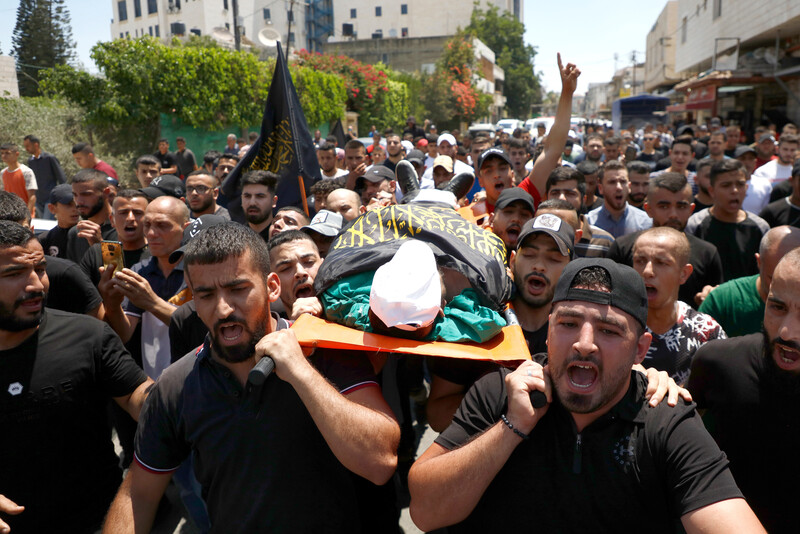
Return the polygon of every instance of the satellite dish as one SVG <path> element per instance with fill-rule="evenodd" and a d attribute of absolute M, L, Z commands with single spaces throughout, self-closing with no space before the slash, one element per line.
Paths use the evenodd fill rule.
<path fill-rule="evenodd" d="M 281 38 L 280 32 L 270 27 L 266 27 L 259 31 L 257 38 L 259 43 L 265 47 L 276 47 L 278 42 L 280 42 Z"/>
<path fill-rule="evenodd" d="M 233 46 L 235 40 L 233 34 L 228 30 L 224 28 L 217 28 L 212 31 L 212 37 L 219 42 L 228 45 Z"/>

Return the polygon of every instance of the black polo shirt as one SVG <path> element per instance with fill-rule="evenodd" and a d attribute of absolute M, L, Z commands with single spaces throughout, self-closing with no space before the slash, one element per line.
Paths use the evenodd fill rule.
<path fill-rule="evenodd" d="M 189 353 L 163 372 L 150 394 L 140 418 L 136 439 L 135 461 L 146 470 L 158 473 L 171 473 L 193 452 L 195 474 L 208 507 L 213 532 L 359 532 L 358 504 L 350 472 L 336 459 L 292 386 L 272 374 L 261 387 L 242 386 L 229 370 L 211 357 L 210 342 L 194 353 Z M 317 351 L 309 358 L 312 363 L 343 395 L 365 386 L 377 386 L 371 365 L 363 352 Z M 288 327 L 287 321 L 279 320 L 279 328 Z"/>
<path fill-rule="evenodd" d="M 194 299 L 178 307 L 172 315 L 169 327 L 170 348 L 173 363 L 192 350 L 197 348 L 202 345 L 208 330 L 197 314 Z"/>
<path fill-rule="evenodd" d="M 578 433 L 571 415 L 556 400 L 531 432 L 529 440 L 520 443 L 491 483 L 469 517 L 461 524 L 449 528 L 448 532 L 520 532 L 535 529 L 542 532 L 674 532 L 682 515 L 715 502 L 741 496 L 728 467 L 727 459 L 704 428 L 693 404 L 681 403 L 673 408 L 664 403 L 652 409 L 644 398 L 648 380 L 641 374 L 632 370 L 630 386 L 624 398 L 607 413 Z M 468 392 L 451 424 L 435 441 L 451 451 L 496 424 L 507 410 L 507 397 L 503 378 L 511 371 L 502 369 L 481 378 Z M 547 356 L 540 354 L 533 357 L 541 363 Z"/>
<path fill-rule="evenodd" d="M 691 234 L 685 234 L 690 244 L 689 262 L 693 267 L 693 271 L 684 284 L 680 286 L 678 299 L 694 307 L 696 306 L 694 298 L 706 285 L 717 286 L 723 282 L 723 270 L 721 258 L 715 245 L 697 237 Z M 615 240 L 611 245 L 606 257 L 622 264 L 633 267 L 633 246 L 642 231 L 622 236 Z"/>
<path fill-rule="evenodd" d="M 56 226 L 51 229 L 37 236 L 37 238 L 42 246 L 45 254 L 51 256 L 62 258 L 67 258 L 67 248 L 68 236 L 70 228 L 65 228 Z"/>
<path fill-rule="evenodd" d="M 692 364 L 692 371 L 688 386 L 700 410 L 704 410 L 703 419 L 708 430 L 730 459 L 730 468 L 748 502 L 769 533 L 800 533 L 800 518 L 794 509 L 800 499 L 800 463 L 790 458 L 800 440 L 800 377 L 777 369 L 766 360 L 764 334 L 758 333 L 725 340 L 712 341 L 698 349 Z"/>

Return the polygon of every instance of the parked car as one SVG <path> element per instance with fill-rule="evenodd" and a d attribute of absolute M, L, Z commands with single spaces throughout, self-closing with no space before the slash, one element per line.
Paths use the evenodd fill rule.
<path fill-rule="evenodd" d="M 520 127 L 524 127 L 524 123 L 517 119 L 513 119 L 508 118 L 499 120 L 495 126 L 496 131 L 501 129 L 505 132 L 511 135 L 516 128 Z"/>

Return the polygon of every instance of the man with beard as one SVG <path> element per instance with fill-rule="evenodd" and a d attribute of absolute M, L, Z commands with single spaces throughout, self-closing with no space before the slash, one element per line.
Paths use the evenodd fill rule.
<path fill-rule="evenodd" d="M 643 205 L 646 198 L 649 184 L 650 168 L 646 163 L 638 161 L 627 162 L 627 167 L 630 191 L 628 195 L 628 204 L 637 208 L 643 209 Z"/>
<path fill-rule="evenodd" d="M 711 160 L 702 159 L 696 164 L 696 171 L 695 182 L 698 189 L 694 197 L 694 211 L 698 212 L 713 205 L 713 199 L 710 194 L 710 178 L 711 166 L 715 163 Z"/>
<path fill-rule="evenodd" d="M 278 234 L 269 241 L 268 245 L 271 263 L 274 272 L 280 280 L 281 290 L 280 298 L 289 319 L 294 321 L 303 313 L 310 313 L 314 315 L 320 315 L 322 311 L 322 306 L 313 288 L 314 280 L 322 260 L 317 247 L 312 238 L 305 232 L 298 230 L 288 230 Z"/>
<path fill-rule="evenodd" d="M 267 246 L 256 233 L 240 225 L 226 223 L 201 232 L 188 246 L 184 256 L 189 284 L 194 294 L 198 315 L 210 331 L 204 345 L 169 368 L 153 388 L 138 429 L 135 461 L 109 512 L 104 532 L 148 531 L 161 498 L 175 468 L 191 453 L 196 459 L 195 470 L 208 506 L 212 531 L 238 532 L 299 531 L 351 532 L 359 528 L 353 473 L 376 484 L 384 484 L 395 470 L 399 429 L 378 388 L 371 365 L 364 353 L 317 350 L 307 359 L 287 323 L 270 313 L 270 303 L 278 300 L 281 289 L 279 277 L 271 271 Z M 276 373 L 260 385 L 248 384 L 248 374 L 263 356 L 274 360 Z M 258 499 L 242 498 L 246 494 Z"/>
<path fill-rule="evenodd" d="M 649 228 L 652 224 L 650 218 L 642 211 L 632 207 L 628 204 L 627 199 L 630 192 L 628 174 L 625 165 L 617 160 L 612 160 L 607 162 L 600 168 L 598 187 L 600 192 L 603 196 L 604 202 L 602 206 L 589 212 L 586 217 L 589 224 L 597 226 L 611 234 L 615 239 L 626 234 Z"/>
<path fill-rule="evenodd" d="M 790 178 L 792 169 L 800 142 L 800 138 L 796 135 L 790 134 L 786 134 L 781 136 L 778 142 L 778 158 L 768 162 L 756 169 L 754 176 L 763 177 L 769 179 L 774 189 L 774 187 Z"/>
<path fill-rule="evenodd" d="M 191 212 L 191 217 L 196 218 L 206 214 L 213 214 L 224 218 L 230 221 L 230 216 L 226 208 L 217 205 L 216 201 L 219 194 L 219 181 L 205 170 L 197 170 L 189 174 L 185 179 L 186 191 L 186 200 Z"/>
<path fill-rule="evenodd" d="M 555 201 L 561 201 L 568 202 L 574 210 L 579 223 L 574 227 L 579 240 L 575 243 L 575 255 L 579 257 L 605 257 L 614 239 L 612 235 L 599 227 L 591 225 L 587 222 L 585 214 L 586 208 L 583 200 L 586 196 L 587 185 L 581 171 L 567 167 L 562 166 L 554 169 L 547 178 L 545 189 L 546 202 Z M 592 162 L 583 162 L 578 166 L 593 166 L 596 173 L 598 169 Z"/>
<path fill-rule="evenodd" d="M 109 218 L 111 212 L 109 198 L 112 193 L 112 189 L 107 180 L 108 176 L 104 173 L 93 169 L 83 169 L 75 174 L 72 180 L 72 188 L 78 210 L 82 218 L 77 224 L 69 230 L 67 240 L 67 258 L 78 264 L 90 246 L 103 240 L 117 240 L 117 233 L 111 224 Z"/>
<path fill-rule="evenodd" d="M 685 231 L 716 246 L 722 260 L 724 281 L 755 274 L 759 271 L 755 258 L 762 237 L 769 229 L 769 225 L 758 216 L 741 208 L 746 194 L 747 182 L 742 163 L 735 159 L 726 159 L 712 165 L 710 177 L 710 192 L 714 202 L 713 206 L 693 214 L 688 220 Z"/>
<path fill-rule="evenodd" d="M 241 180 L 242 186 L 241 200 L 244 213 L 248 226 L 262 237 L 266 243 L 269 238 L 269 229 L 273 219 L 273 210 L 278 199 L 274 194 L 278 176 L 270 171 L 258 171 L 251 171 L 243 175 Z"/>
<path fill-rule="evenodd" d="M 650 180 L 647 199 L 644 205 L 645 212 L 651 217 L 653 227 L 670 227 L 683 233 L 693 209 L 691 189 L 685 177 L 678 173 L 662 173 Z M 693 269 L 687 280 L 679 287 L 678 299 L 690 305 L 699 304 L 698 295 L 705 290 L 719 285 L 723 281 L 722 264 L 717 248 L 711 243 L 690 234 L 686 234 L 690 246 L 689 261 Z M 620 237 L 612 243 L 606 257 L 629 266 L 633 266 L 633 246 L 641 231 Z"/>
<path fill-rule="evenodd" d="M 49 261 L 31 231 L 14 222 L 0 220 L 0 325 L 0 381 L 3 394 L 0 398 L 4 438 L 0 444 L 0 469 L 2 475 L 0 502 L 0 532 L 27 532 L 94 532 L 99 526 L 121 478 L 121 472 L 107 428 L 106 406 L 110 397 L 137 420 L 150 382 L 125 351 L 117 336 L 102 321 L 44 307 L 49 285 L 44 265 Z"/>
<path fill-rule="evenodd" d="M 630 368 L 643 360 L 650 343 L 650 334 L 645 332 L 647 312 L 645 285 L 632 269 L 607 259 L 581 258 L 568 263 L 555 287 L 547 340 L 548 352 L 523 363 L 515 370 L 502 369 L 484 376 L 469 390 L 453 421 L 411 468 L 409 478 L 411 518 L 425 532 L 450 525 L 448 532 L 517 531 L 534 528 L 544 531 L 636 531 L 645 523 L 651 531 L 674 532 L 677 519 L 688 532 L 764 532 L 736 486 L 724 456 L 704 427 L 692 404 L 647 406 L 644 377 Z M 537 390 L 548 399 L 544 406 L 534 407 L 530 395 Z"/>
<path fill-rule="evenodd" d="M 689 385 L 709 431 L 731 460 L 731 469 L 739 486 L 758 517 L 770 532 L 783 533 L 797 532 L 800 521 L 794 511 L 800 492 L 797 481 L 800 476 L 800 464 L 787 459 L 787 449 L 800 441 L 800 426 L 797 411 L 800 399 L 800 250 L 792 250 L 781 259 L 775 270 L 764 311 L 762 332 L 732 339 L 712 342 L 698 349 L 693 364 Z"/>
<path fill-rule="evenodd" d="M 533 217 L 535 211 L 533 198 L 525 191 L 517 187 L 513 187 L 502 192 L 498 198 L 495 210 L 490 219 L 490 227 L 493 233 L 502 239 L 509 254 L 516 248 L 517 240 L 523 225 Z"/>
<path fill-rule="evenodd" d="M 597 133 L 589 134 L 586 139 L 585 151 L 575 159 L 574 163 L 579 163 L 585 161 L 589 161 L 601 166 L 604 146 L 603 136 Z"/>

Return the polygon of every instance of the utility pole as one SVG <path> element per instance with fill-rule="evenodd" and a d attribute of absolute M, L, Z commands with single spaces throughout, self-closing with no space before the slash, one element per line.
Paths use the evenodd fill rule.
<path fill-rule="evenodd" d="M 631 52 L 631 60 L 633 65 L 632 76 L 632 89 L 631 94 L 632 96 L 636 94 L 636 52 L 635 50 Z"/>
<path fill-rule="evenodd" d="M 234 36 L 235 50 L 240 52 L 241 46 L 241 39 L 239 26 L 238 21 L 239 16 L 238 7 L 238 0 L 232 0 L 232 10 L 233 20 Z"/>

